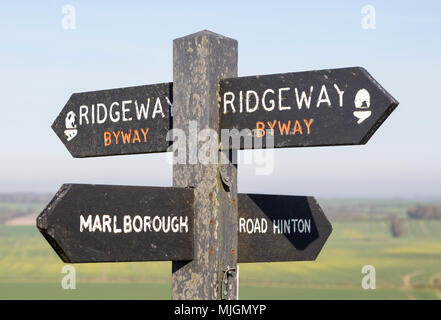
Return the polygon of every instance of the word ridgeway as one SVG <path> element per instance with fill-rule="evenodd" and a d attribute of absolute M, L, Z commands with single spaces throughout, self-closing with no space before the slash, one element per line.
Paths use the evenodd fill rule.
<path fill-rule="evenodd" d="M 151 98 L 146 98 L 143 102 L 139 102 L 136 100 L 132 100 L 114 101 L 107 105 L 103 103 L 92 104 L 89 106 L 84 104 L 79 107 L 79 125 L 100 124 L 107 122 L 112 122 L 114 123 L 122 121 L 124 122 L 136 120 L 137 121 L 146 120 L 150 118 L 155 119 L 158 115 L 162 118 L 165 117 L 163 105 L 159 96 L 153 100 L 155 100 L 153 108 L 150 107 L 151 103 Z M 165 99 L 168 105 L 167 108 L 172 105 L 170 101 L 166 96 Z"/>

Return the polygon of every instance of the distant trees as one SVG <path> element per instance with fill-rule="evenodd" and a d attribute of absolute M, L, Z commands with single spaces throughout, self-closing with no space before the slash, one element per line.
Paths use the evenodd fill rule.
<path fill-rule="evenodd" d="M 441 289 L 441 276 L 438 277 L 433 280 L 434 286 Z"/>
<path fill-rule="evenodd" d="M 441 206 L 427 205 L 417 205 L 407 211 L 407 214 L 410 219 L 441 219 Z"/>
<path fill-rule="evenodd" d="M 396 238 L 401 236 L 403 232 L 403 229 L 401 220 L 398 216 L 394 215 L 391 218 L 391 230 L 392 236 Z"/>
<path fill-rule="evenodd" d="M 47 203 L 53 196 L 53 194 L 48 194 L 26 193 L 0 193 L 0 202 L 19 203 Z"/>

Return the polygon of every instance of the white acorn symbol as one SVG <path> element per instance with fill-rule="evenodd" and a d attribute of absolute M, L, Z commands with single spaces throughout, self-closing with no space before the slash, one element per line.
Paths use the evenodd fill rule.
<path fill-rule="evenodd" d="M 370 96 L 369 92 L 365 89 L 360 89 L 357 93 L 354 100 L 355 108 L 360 109 L 368 109 L 370 106 Z M 353 115 L 358 119 L 357 124 L 360 124 L 369 117 L 371 116 L 372 112 L 369 110 L 364 110 L 362 111 L 355 111 L 354 110 Z"/>
<path fill-rule="evenodd" d="M 65 126 L 66 130 L 64 132 L 67 138 L 67 141 L 70 141 L 77 135 L 78 131 L 75 124 L 76 115 L 73 111 L 69 111 L 66 116 L 65 121 Z"/>

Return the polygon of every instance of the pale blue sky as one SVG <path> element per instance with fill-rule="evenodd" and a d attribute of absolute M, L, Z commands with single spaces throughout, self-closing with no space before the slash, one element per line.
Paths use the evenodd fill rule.
<path fill-rule="evenodd" d="M 250 192 L 310 195 L 321 197 L 441 197 L 441 107 L 440 103 L 441 47 L 441 1 L 239 1 L 105 1 L 13 1 L 0 3 L 0 54 L 1 140 L 0 192 L 19 191 L 55 192 L 62 183 L 87 183 L 171 186 L 172 171 L 163 154 L 84 159 L 73 159 L 49 127 L 72 93 L 77 92 L 172 81 L 172 39 L 206 29 L 237 39 L 239 43 L 239 76 L 354 66 L 364 66 L 401 104 L 365 146 L 335 147 L 275 150 L 275 171 L 269 176 L 255 176 L 254 166 L 242 165 L 239 169 L 239 192 Z M 64 30 L 61 26 L 62 16 L 61 7 L 70 3 L 76 8 L 76 30 Z M 362 7 L 369 4 L 376 8 L 376 30 L 365 30 L 361 27 Z"/>

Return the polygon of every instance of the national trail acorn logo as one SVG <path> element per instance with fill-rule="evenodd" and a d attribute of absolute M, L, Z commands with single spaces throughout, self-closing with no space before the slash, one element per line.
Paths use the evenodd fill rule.
<path fill-rule="evenodd" d="M 77 135 L 78 131 L 76 128 L 75 120 L 76 118 L 76 114 L 72 111 L 71 111 L 67 113 L 65 120 L 65 126 L 66 130 L 64 131 L 67 141 L 70 141 Z"/>
<path fill-rule="evenodd" d="M 360 109 L 368 109 L 370 106 L 370 96 L 369 92 L 365 89 L 360 89 L 357 93 L 354 100 L 355 108 Z M 358 118 L 357 124 L 360 124 L 369 117 L 371 116 L 372 112 L 369 110 L 365 110 L 363 111 L 354 111 L 353 114 L 356 118 Z"/>

